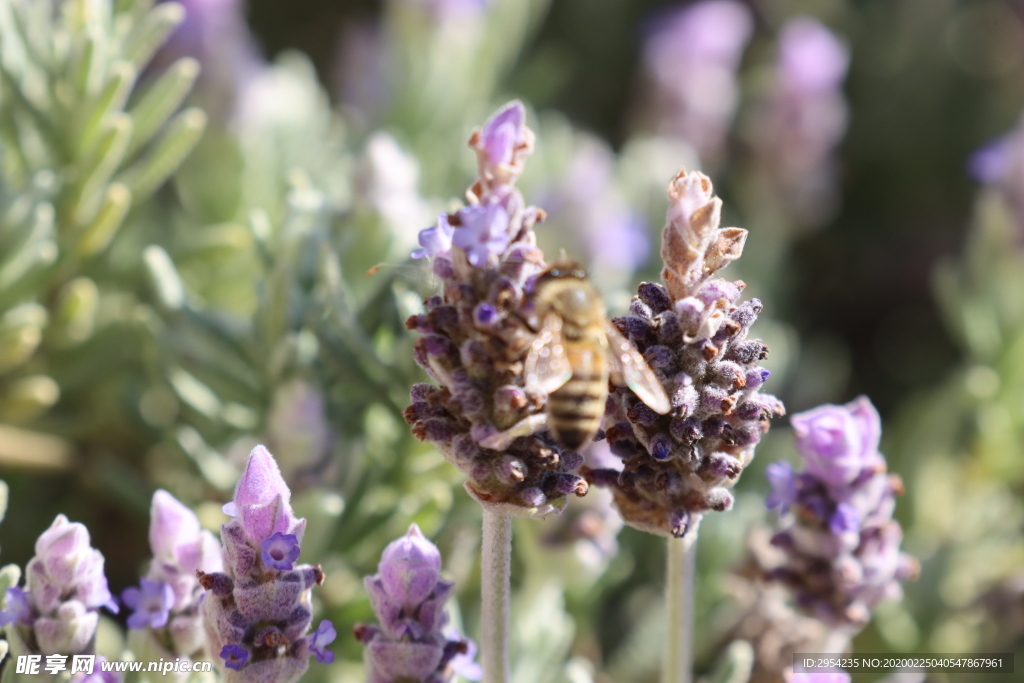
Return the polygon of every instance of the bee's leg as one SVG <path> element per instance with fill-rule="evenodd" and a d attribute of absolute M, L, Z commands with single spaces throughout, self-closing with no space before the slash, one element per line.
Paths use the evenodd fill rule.
<path fill-rule="evenodd" d="M 531 435 L 545 428 L 547 424 L 547 416 L 545 412 L 530 415 L 506 430 L 491 435 L 480 441 L 480 445 L 486 448 L 499 451 L 506 450 L 511 443 L 517 438 Z"/>

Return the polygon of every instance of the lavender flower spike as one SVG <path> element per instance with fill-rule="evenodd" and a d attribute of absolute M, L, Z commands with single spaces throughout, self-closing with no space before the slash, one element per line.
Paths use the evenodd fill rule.
<path fill-rule="evenodd" d="M 221 547 L 212 533 L 202 530 L 196 514 L 166 491 L 160 489 L 154 493 L 151 505 L 149 539 L 153 557 L 146 575 L 139 587 L 124 590 L 122 600 L 133 612 L 128 621 L 131 645 L 137 656 L 151 652 L 157 658 L 196 657 L 201 654 L 205 638 L 199 607 L 203 591 L 196 576 L 196 571 L 218 572 L 223 570 Z"/>
<path fill-rule="evenodd" d="M 26 566 L 26 589 L 10 588 L 7 593 L 7 609 L 2 615 L 2 621 L 15 624 L 8 631 L 10 639 L 18 641 L 16 646 L 22 653 L 71 655 L 92 653 L 100 606 L 116 613 L 117 607 L 109 591 L 104 572 L 104 559 L 101 553 L 91 547 L 89 533 L 83 524 L 70 522 L 64 515 L 58 515 L 51 527 L 40 536 L 36 543 L 34 556 Z"/>
<path fill-rule="evenodd" d="M 475 644 L 447 628 L 448 616 L 444 606 L 455 585 L 440 578 L 441 557 L 437 547 L 423 536 L 418 526 L 412 524 L 406 535 L 389 544 L 382 555 L 377 574 L 364 580 L 379 625 L 358 624 L 354 631 L 356 638 L 366 646 L 365 657 L 368 669 L 367 683 L 448 683 L 457 670 L 465 676 L 475 676 L 478 668 L 465 657 L 475 649 Z"/>
<path fill-rule="evenodd" d="M 881 420 L 866 396 L 844 406 L 826 405 L 792 417 L 799 451 L 804 463 L 803 472 L 791 474 L 792 482 L 775 484 L 792 489 L 791 512 L 783 517 L 781 528 L 771 542 L 785 553 L 779 566 L 768 569 L 768 575 L 791 589 L 799 606 L 831 627 L 853 633 L 864 626 L 879 601 L 902 597 L 901 583 L 916 576 L 919 570 L 917 561 L 899 550 L 902 534 L 899 523 L 892 519 L 896 494 L 903 490 L 899 477 L 887 474 L 885 459 L 878 451 Z"/>
<path fill-rule="evenodd" d="M 315 655 L 319 661 L 327 661 L 328 622 L 312 634 L 307 634 L 312 616 L 309 605 L 311 587 L 323 583 L 324 575 L 319 566 L 292 565 L 301 552 L 300 545 L 306 521 L 294 516 L 290 503 L 290 493 L 271 454 L 261 445 L 252 450 L 235 492 L 234 500 L 224 508 L 236 518 L 220 528 L 223 547 L 224 571 L 197 571 L 199 582 L 206 591 L 200 606 L 209 649 L 225 683 L 291 683 L 298 680 L 308 668 L 308 658 Z"/>
<path fill-rule="evenodd" d="M 534 136 L 525 123 L 526 111 L 517 100 L 500 109 L 468 141 L 478 160 L 478 177 L 467 193 L 468 205 L 453 213 L 440 215 L 437 225 L 421 233 L 422 248 L 415 256 L 431 256 L 435 273 L 443 283 L 442 294 L 425 300 L 426 313 L 411 317 L 406 325 L 424 335 L 416 343 L 415 358 L 437 384 L 420 384 L 412 388 L 412 404 L 404 413 L 416 437 L 435 445 L 445 458 L 467 475 L 466 489 L 476 500 L 496 514 L 540 517 L 564 507 L 568 493 L 585 494 L 588 484 L 573 472 L 583 463 L 580 455 L 555 442 L 546 432 L 546 391 L 527 383 L 522 364 L 537 331 L 530 327 L 533 279 L 545 268 L 544 255 L 537 247 L 534 227 L 546 214 L 539 208 L 527 206 L 515 184 L 534 145 Z"/>
<path fill-rule="evenodd" d="M 721 200 L 714 196 L 710 180 L 702 173 L 681 171 L 669 184 L 670 205 L 662 238 L 663 284 L 641 283 L 629 315 L 612 321 L 640 350 L 662 381 L 673 407 L 665 417 L 653 412 L 625 387 L 616 390 L 605 417 L 606 435 L 611 451 L 623 461 L 623 467 L 584 470 L 591 483 L 612 488 L 616 504 L 627 524 L 653 533 L 681 537 L 696 526 L 704 512 L 730 509 L 733 499 L 728 490 L 754 455 L 754 449 L 773 415 L 785 414 L 779 399 L 758 392 L 768 374 L 759 365 L 769 351 L 764 342 L 747 336 L 762 307 L 757 299 L 738 303 L 744 283 L 713 279 L 713 275 L 741 255 L 746 237 L 745 229 L 719 227 Z"/>

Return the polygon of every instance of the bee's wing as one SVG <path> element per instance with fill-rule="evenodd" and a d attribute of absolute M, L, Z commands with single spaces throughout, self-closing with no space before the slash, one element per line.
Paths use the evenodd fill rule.
<path fill-rule="evenodd" d="M 543 326 L 532 344 L 525 361 L 524 372 L 527 385 L 536 385 L 541 387 L 545 393 L 550 394 L 566 383 L 572 377 L 572 369 L 567 359 L 561 336 L 561 319 L 556 315 L 550 314 L 545 317 Z"/>
<path fill-rule="evenodd" d="M 606 321 L 605 328 L 610 348 L 609 355 L 613 381 L 625 383 L 644 403 L 660 414 L 667 414 L 671 409 L 671 403 L 659 379 L 649 367 L 643 357 L 631 342 L 626 339 L 614 326 Z"/>

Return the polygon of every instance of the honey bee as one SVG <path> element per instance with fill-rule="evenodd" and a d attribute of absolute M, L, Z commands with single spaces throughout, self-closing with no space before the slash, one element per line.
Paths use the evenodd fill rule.
<path fill-rule="evenodd" d="M 576 449 L 592 440 L 599 429 L 605 410 L 609 379 L 618 384 L 624 383 L 646 404 L 660 414 L 667 414 L 672 407 L 663 387 L 638 350 L 606 318 L 603 300 L 583 269 L 571 260 L 561 260 L 554 263 L 538 276 L 535 287 L 535 311 L 542 325 L 529 350 L 524 367 L 527 385 L 540 386 L 547 394 L 548 427 L 553 437 L 568 448 Z"/>

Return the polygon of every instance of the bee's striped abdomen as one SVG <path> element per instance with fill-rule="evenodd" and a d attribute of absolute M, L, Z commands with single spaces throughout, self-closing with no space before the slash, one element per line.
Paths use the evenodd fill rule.
<path fill-rule="evenodd" d="M 549 427 L 555 438 L 569 448 L 577 449 L 591 440 L 598 430 L 604 413 L 608 388 L 608 373 L 607 362 L 602 349 L 596 349 L 590 344 L 565 343 L 565 347 L 568 361 L 573 370 L 572 377 L 561 387 L 548 396 Z"/>

